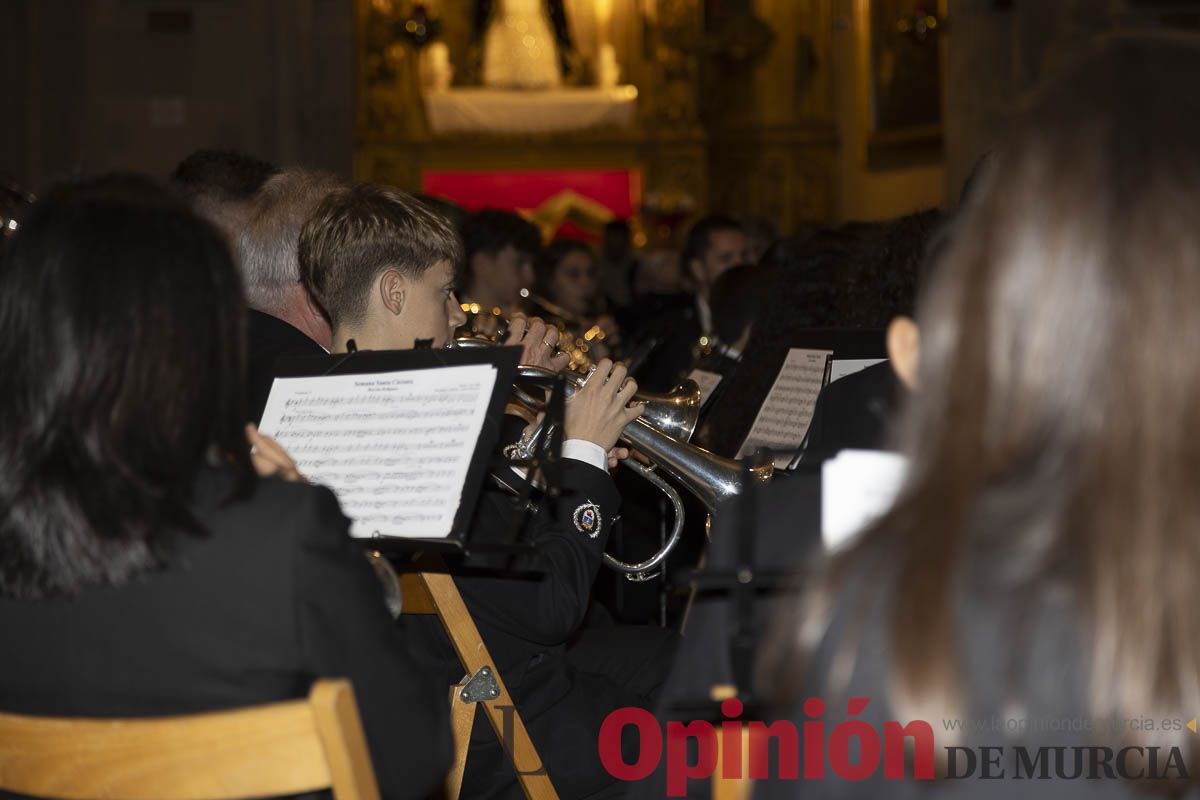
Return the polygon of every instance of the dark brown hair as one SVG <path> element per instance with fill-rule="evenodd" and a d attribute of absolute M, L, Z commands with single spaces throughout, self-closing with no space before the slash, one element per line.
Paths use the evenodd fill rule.
<path fill-rule="evenodd" d="M 191 509 L 194 482 L 207 463 L 217 457 L 236 474 L 231 497 L 246 494 L 255 484 L 244 433 L 244 303 L 238 273 L 219 234 L 160 186 L 141 176 L 115 175 L 57 187 L 32 206 L 0 263 L 0 478 L 0 595 L 28 598 L 74 593 L 91 584 L 118 584 L 170 560 L 172 537 L 180 533 L 206 535 Z"/>
<path fill-rule="evenodd" d="M 763 677 L 805 662 L 823 636 L 840 582 L 886 553 L 894 580 L 888 580 L 889 698 L 900 719 L 942 719 L 966 712 L 955 620 L 954 587 L 968 555 L 992 552 L 1013 570 L 1002 586 L 1016 605 L 1065 585 L 1083 634 L 1079 664 L 1091 667 L 1086 693 L 1094 717 L 1166 717 L 1200 706 L 1200 612 L 1195 595 L 1200 569 L 1200 358 L 1200 319 L 1194 311 L 1200 292 L 1200 99 L 1200 48 L 1177 39 L 1140 37 L 1110 40 L 1036 94 L 1008 146 L 988 161 L 944 246 L 917 308 L 921 334 L 920 389 L 901 419 L 901 449 L 911 458 L 908 480 L 894 509 L 825 567 L 763 655 Z M 1158 734 L 1185 745 L 1187 732 Z"/>
<path fill-rule="evenodd" d="M 390 187 L 374 184 L 360 184 L 330 192 L 301 229 L 298 252 L 301 278 L 335 325 L 356 324 L 366 312 L 368 294 L 376 278 L 386 269 L 392 268 L 411 278 L 417 278 L 443 260 L 457 269 L 463 260 L 462 242 L 448 221 L 411 195 Z"/>

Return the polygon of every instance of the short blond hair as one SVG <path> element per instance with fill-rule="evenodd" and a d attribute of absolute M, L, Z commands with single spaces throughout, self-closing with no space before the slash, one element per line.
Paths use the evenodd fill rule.
<path fill-rule="evenodd" d="M 298 252 L 301 278 L 334 325 L 355 324 L 366 312 L 369 291 L 380 273 L 392 267 L 410 278 L 417 278 L 439 263 L 447 260 L 456 270 L 463 262 L 463 244 L 450 222 L 409 194 L 388 186 L 365 183 L 335 190 L 326 195 L 301 230 Z"/>

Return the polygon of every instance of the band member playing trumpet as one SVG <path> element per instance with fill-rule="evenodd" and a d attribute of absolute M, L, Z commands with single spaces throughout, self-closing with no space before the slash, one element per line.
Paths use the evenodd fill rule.
<path fill-rule="evenodd" d="M 624 427 L 639 416 L 642 406 L 629 404 L 637 388 L 623 366 L 604 359 L 566 406 L 564 458 L 558 499 L 544 503 L 526 532 L 536 551 L 496 566 L 533 573 L 534 579 L 455 576 L 455 580 L 536 744 L 560 796 L 573 798 L 600 797 L 619 789 L 598 761 L 597 738 L 603 718 L 616 707 L 651 704 L 668 668 L 675 639 L 656 628 L 617 628 L 600 631 L 579 631 L 607 539 L 619 515 L 620 498 L 605 467 L 606 456 Z M 298 246 L 302 277 L 332 320 L 334 351 L 343 351 L 352 338 L 360 349 L 403 349 L 423 340 L 436 347 L 447 343 L 464 316 L 455 291 L 455 268 L 463 257 L 462 244 L 449 224 L 410 196 L 390 188 L 366 184 L 331 192 L 304 226 Z M 491 730 L 476 725 L 463 786 L 463 797 L 520 795 L 513 770 Z M 462 668 L 438 622 L 428 617 L 405 617 L 401 620 L 450 685 L 462 679 Z M 508 535 L 515 510 L 507 494 L 485 490 L 472 522 L 472 542 L 496 541 Z M 524 346 L 547 354 L 555 343 L 548 338 Z M 519 325 L 527 340 L 540 323 L 528 320 Z"/>
<path fill-rule="evenodd" d="M 573 363 L 591 364 L 604 357 L 612 357 L 620 343 L 620 334 L 614 316 L 603 312 L 604 298 L 600 290 L 596 256 L 585 242 L 569 239 L 556 239 L 543 249 L 536 263 L 536 292 L 525 294 L 526 301 L 533 306 L 532 311 L 542 314 L 565 334 L 567 352 L 571 354 Z"/>
<path fill-rule="evenodd" d="M 486 334 L 496 334 L 500 319 L 512 317 L 523 309 L 521 290 L 531 286 L 535 280 L 534 263 L 541 249 L 541 235 L 535 226 L 514 212 L 496 209 L 486 209 L 470 214 L 462 224 L 461 233 L 464 248 L 462 289 L 465 305 L 472 310 L 471 329 Z"/>

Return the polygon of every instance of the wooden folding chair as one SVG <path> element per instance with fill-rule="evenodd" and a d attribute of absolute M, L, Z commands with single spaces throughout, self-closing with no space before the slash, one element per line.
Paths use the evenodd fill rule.
<path fill-rule="evenodd" d="M 557 800 L 558 796 L 510 695 L 451 576 L 445 572 L 441 560 L 429 559 L 421 563 L 421 568 L 437 571 L 404 572 L 400 576 L 403 592 L 403 614 L 437 614 L 465 670 L 465 680 L 449 688 L 450 714 L 454 740 L 454 760 L 444 786 L 445 800 L 458 800 L 460 793 L 474 721 L 476 705 L 480 705 L 513 763 L 522 789 L 530 800 Z"/>
<path fill-rule="evenodd" d="M 330 788 L 337 800 L 378 800 L 378 791 L 350 681 L 342 679 L 317 680 L 306 700 L 274 703 L 237 710 L 158 718 L 109 719 L 38 717 L 0 713 L 0 789 L 42 797 L 75 800 L 222 800 L 288 795 Z"/>

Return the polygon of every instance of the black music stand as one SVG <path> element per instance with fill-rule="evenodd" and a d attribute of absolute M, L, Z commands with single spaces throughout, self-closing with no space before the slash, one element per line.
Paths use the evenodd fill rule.
<path fill-rule="evenodd" d="M 758 346 L 757 352 L 744 356 L 734 373 L 722 383 L 736 383 L 738 391 L 710 400 L 707 419 L 712 428 L 708 446 L 720 455 L 733 456 L 749 434 L 756 415 L 766 399 L 790 349 L 797 348 L 833 351 L 832 360 L 851 359 L 886 358 L 886 331 L 882 329 L 804 329 L 778 341 Z"/>
<path fill-rule="evenodd" d="M 468 552 L 471 519 L 483 482 L 489 472 L 493 452 L 500 437 L 506 402 L 510 394 L 521 353 L 520 347 L 493 347 L 489 348 L 451 348 L 387 351 L 358 351 L 335 355 L 283 358 L 276 365 L 275 378 L 311 377 L 399 372 L 444 367 L 486 364 L 496 368 L 496 377 L 481 432 L 476 441 L 450 534 L 444 538 L 412 538 L 393 536 L 377 536 L 361 540 L 380 552 L 391 554 L 426 552 L 464 553 Z M 517 553 L 528 552 L 530 546 L 514 542 L 510 544 L 491 543 L 474 549 Z M 534 461 L 529 467 L 536 468 L 543 465 Z"/>
<path fill-rule="evenodd" d="M 449 687 L 449 711 L 455 731 L 455 761 L 443 788 L 447 797 L 459 797 L 476 707 L 481 708 L 511 760 L 526 795 L 537 800 L 557 800 L 557 794 L 504 681 L 440 553 L 466 554 L 470 550 L 519 554 L 532 550 L 528 544 L 506 543 L 471 545 L 469 528 L 479 492 L 493 462 L 493 452 L 501 434 L 503 417 L 521 354 L 520 347 L 493 347 L 388 351 L 356 351 L 345 354 L 280 360 L 276 367 L 276 378 L 354 375 L 485 364 L 497 370 L 481 433 L 476 441 L 450 534 L 445 539 L 378 536 L 359 540 L 371 548 L 404 564 L 398 566 L 404 614 L 436 614 L 466 673 L 462 681 Z M 564 385 L 559 379 L 547 405 L 546 419 L 559 432 L 548 435 L 533 458 L 520 463 L 531 471 L 540 469 L 552 487 L 556 475 L 555 464 L 561 446 Z"/>

